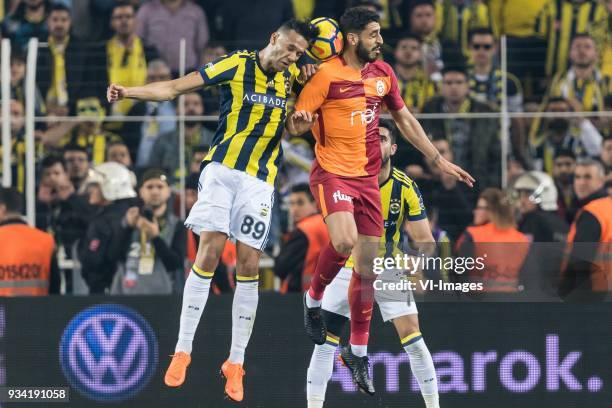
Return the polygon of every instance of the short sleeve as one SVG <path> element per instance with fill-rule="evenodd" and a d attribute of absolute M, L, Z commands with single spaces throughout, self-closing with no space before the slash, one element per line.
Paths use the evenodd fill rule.
<path fill-rule="evenodd" d="M 388 66 L 388 74 L 390 78 L 391 83 L 389 92 L 385 95 L 384 100 L 385 103 L 389 109 L 394 111 L 398 111 L 404 108 L 405 104 L 400 91 L 397 78 L 395 74 L 392 69 Z"/>
<path fill-rule="evenodd" d="M 295 109 L 298 110 L 304 110 L 313 113 L 318 110 L 326 99 L 329 89 L 330 82 L 329 75 L 323 70 L 319 70 L 304 86 L 298 98 Z"/>
<path fill-rule="evenodd" d="M 199 72 L 203 79 L 205 86 L 217 85 L 225 83 L 231 80 L 235 75 L 239 65 L 241 62 L 241 57 L 236 53 L 230 53 L 232 54 L 222 56 L 211 62 L 199 68 Z"/>
<path fill-rule="evenodd" d="M 403 186 L 403 193 L 407 209 L 405 218 L 409 221 L 416 221 L 424 219 L 427 217 L 426 212 L 424 205 L 422 196 L 419 189 L 417 185 L 413 182 L 411 187 Z"/>

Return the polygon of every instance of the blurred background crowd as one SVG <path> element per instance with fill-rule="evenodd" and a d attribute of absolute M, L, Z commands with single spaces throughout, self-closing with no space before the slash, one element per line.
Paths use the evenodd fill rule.
<path fill-rule="evenodd" d="M 612 0 L 53 0 L 0 0 L 1 37 L 10 39 L 11 145 L 0 149 L 10 149 L 12 189 L 4 189 L 0 195 L 0 227 L 15 226 L 15 218 L 23 212 L 25 182 L 25 84 L 28 41 L 35 36 L 39 41 L 36 69 L 35 135 L 36 179 L 36 228 L 51 235 L 54 259 L 45 283 L 52 293 L 180 293 L 184 276 L 195 256 L 198 239 L 185 229 L 181 219 L 197 199 L 199 166 L 210 147 L 217 124 L 219 89 L 211 88 L 185 95 L 182 113 L 177 102 L 140 102 L 128 100 L 109 106 L 104 95 L 110 82 L 131 86 L 175 78 L 181 70 L 180 40 L 185 39 L 184 65 L 186 73 L 235 49 L 263 49 L 271 33 L 288 18 L 310 19 L 321 15 L 338 19 L 347 6 L 363 5 L 380 13 L 385 59 L 394 68 L 405 103 L 418 117 L 441 154 L 469 171 L 478 181 L 472 190 L 444 174 L 400 138 L 393 165 L 409 174 L 420 187 L 436 239 L 458 252 L 477 237 L 471 226 L 497 222 L 528 236 L 532 242 L 565 242 L 570 226 L 585 204 L 612 194 L 612 81 Z M 320 216 L 306 184 L 314 154 L 312 135 L 283 138 L 284 157 L 270 238 L 262 268 L 263 288 L 297 292 L 306 284 L 318 246 L 315 232 L 301 226 L 307 218 Z M 233 290 L 234 247 L 228 243 L 213 286 L 216 293 Z M 185 155 L 179 150 L 179 115 L 185 115 Z M 6 268 L 0 255 L 0 279 L 26 274 Z M 0 229 L 0 247 L 19 233 Z M 10 288 L 5 294 L 46 294 L 28 287 L 20 292 Z M 23 245 L 30 246 L 39 235 L 28 236 Z M 612 214 L 608 201 L 601 214 Z M 593 232 L 591 243 L 603 239 Z"/>

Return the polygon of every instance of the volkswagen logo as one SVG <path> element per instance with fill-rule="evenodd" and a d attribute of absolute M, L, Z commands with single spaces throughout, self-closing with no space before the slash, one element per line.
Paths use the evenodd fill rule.
<path fill-rule="evenodd" d="M 135 311 L 122 305 L 106 304 L 91 307 L 83 311 L 71 320 L 62 336 L 60 344 L 60 363 L 65 376 L 73 387 L 86 397 L 98 401 L 121 401 L 136 395 L 147 385 L 156 369 L 158 357 L 158 349 L 156 337 L 148 322 Z"/>

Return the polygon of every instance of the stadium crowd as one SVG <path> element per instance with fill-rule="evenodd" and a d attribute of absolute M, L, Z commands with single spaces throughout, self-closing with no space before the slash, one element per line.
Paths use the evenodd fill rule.
<path fill-rule="evenodd" d="M 612 116 L 570 115 L 574 113 L 612 111 L 612 0 L 293 0 L 229 0 L 0 0 L 1 37 L 12 40 L 10 90 L 12 188 L 0 191 L 0 269 L 4 280 L 10 275 L 2 266 L 12 260 L 2 248 L 26 227 L 17 220 L 23 209 L 25 182 L 25 77 L 28 38 L 37 37 L 40 42 L 37 64 L 35 113 L 47 120 L 36 123 L 36 227 L 52 236 L 54 244 L 41 245 L 54 253 L 46 287 L 53 293 L 79 294 L 94 293 L 133 294 L 180 293 L 185 276 L 195 258 L 197 238 L 182 226 L 180 191 L 185 189 L 185 213 L 197 199 L 200 164 L 211 146 L 217 121 L 188 119 L 218 113 L 218 88 L 204 89 L 184 96 L 186 156 L 179 155 L 178 101 L 146 102 L 123 100 L 109 106 L 105 97 L 108 83 L 132 86 L 174 78 L 179 74 L 179 41 L 186 39 L 185 65 L 188 72 L 236 49 L 263 47 L 271 33 L 288 18 L 339 17 L 347 6 L 367 6 L 380 13 L 385 59 L 395 70 L 405 104 L 415 113 L 458 115 L 451 118 L 426 116 L 420 121 L 442 155 L 470 172 L 478 182 L 473 190 L 441 172 L 401 139 L 392 164 L 412 177 L 421 189 L 436 241 L 460 253 L 477 252 L 476 243 L 506 238 L 563 244 L 568 240 L 588 242 L 610 239 L 612 204 L 585 210 L 593 215 L 585 221 L 583 208 L 595 200 L 612 195 Z M 279 291 L 301 291 L 313 270 L 318 251 L 326 239 L 321 218 L 306 183 L 314 155 L 311 134 L 283 139 L 284 159 L 267 253 L 271 261 L 264 266 L 283 280 Z M 228 242 L 212 288 L 215 292 L 232 291 L 236 249 Z M 506 172 L 502 172 L 501 126 L 508 126 L 509 141 Z M 504 109 L 512 113 L 528 112 L 533 116 L 512 116 L 507 125 L 492 114 Z M 508 72 L 501 71 L 500 36 L 506 35 Z M 35 239 L 49 240 L 47 235 L 28 234 L 20 244 L 27 253 Z M 46 292 L 24 288 L 12 291 L 0 288 L 0 294 L 41 294 Z M 476 229 L 486 223 L 514 233 L 497 237 L 498 229 Z M 579 271 L 587 266 L 571 260 L 562 267 Z M 65 116 L 76 116 L 76 121 L 61 121 Z M 558 112 L 558 116 L 538 115 L 543 112 Z M 561 269 L 561 258 L 550 263 Z M 187 173 L 180 173 L 182 159 Z"/>

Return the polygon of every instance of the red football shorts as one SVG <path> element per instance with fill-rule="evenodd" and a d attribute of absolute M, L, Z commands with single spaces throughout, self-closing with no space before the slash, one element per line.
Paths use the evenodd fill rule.
<path fill-rule="evenodd" d="M 310 175 L 310 189 L 316 200 L 319 210 L 324 217 L 339 211 L 348 211 L 353 213 L 359 234 L 380 237 L 383 232 L 383 220 L 380 193 L 377 175 L 358 177 L 346 177 L 327 172 L 315 160 Z"/>

